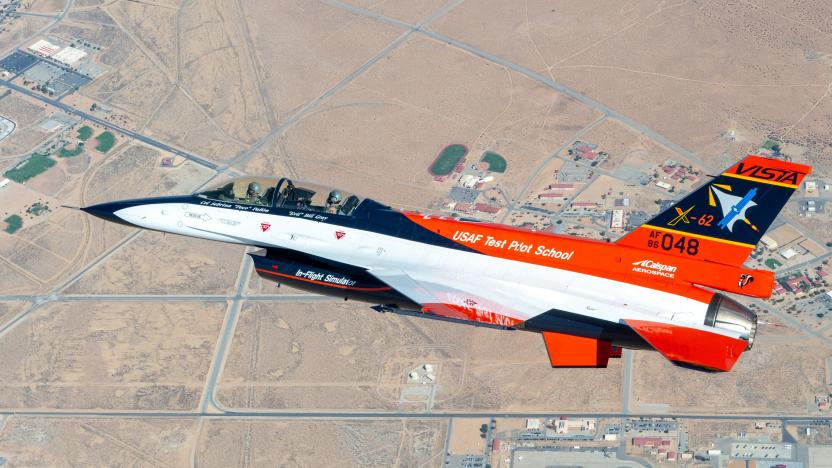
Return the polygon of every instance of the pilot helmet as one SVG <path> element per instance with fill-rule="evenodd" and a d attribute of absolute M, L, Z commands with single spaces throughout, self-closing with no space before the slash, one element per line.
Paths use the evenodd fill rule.
<path fill-rule="evenodd" d="M 327 203 L 331 205 L 337 204 L 341 202 L 342 197 L 341 193 L 336 190 L 334 190 L 330 192 L 330 193 L 327 200 Z"/>
<path fill-rule="evenodd" d="M 260 192 L 260 187 L 259 183 L 255 182 L 251 182 L 248 186 L 248 195 L 252 195 L 259 194 Z"/>

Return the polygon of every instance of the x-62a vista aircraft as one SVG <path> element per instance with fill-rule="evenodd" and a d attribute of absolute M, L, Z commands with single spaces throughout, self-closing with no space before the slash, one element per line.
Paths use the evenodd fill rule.
<path fill-rule="evenodd" d="M 283 178 L 241 177 L 190 195 L 118 201 L 83 208 L 84 212 L 121 224 L 206 239 L 261 247 L 250 255 L 259 276 L 314 292 L 374 303 L 377 309 L 507 329 L 518 329 L 542 333 L 552 367 L 606 367 L 609 357 L 619 357 L 622 349 L 655 349 L 676 365 L 727 372 L 753 343 L 758 319 L 752 311 L 717 290 L 758 298 L 770 297 L 774 282 L 773 272 L 744 268 L 744 261 L 812 167 L 758 156 L 749 156 L 614 243 L 519 229 L 497 224 L 448 218 L 397 210 L 376 201 L 326 187 Z"/>

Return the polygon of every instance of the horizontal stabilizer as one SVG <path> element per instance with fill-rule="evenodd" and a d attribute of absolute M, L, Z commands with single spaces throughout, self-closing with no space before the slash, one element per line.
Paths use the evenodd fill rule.
<path fill-rule="evenodd" d="M 730 371 L 744 350 L 749 346 L 747 341 L 713 332 L 688 327 L 655 322 L 635 320 L 624 320 L 630 327 L 659 352 L 672 362 L 719 371 Z"/>

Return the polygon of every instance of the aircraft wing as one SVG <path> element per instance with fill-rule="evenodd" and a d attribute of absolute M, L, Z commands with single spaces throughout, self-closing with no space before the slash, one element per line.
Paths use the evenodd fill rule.
<path fill-rule="evenodd" d="M 407 297 L 413 302 L 421 306 L 423 313 L 450 318 L 508 327 L 512 327 L 543 311 L 540 305 L 529 303 L 515 294 L 516 288 L 512 283 L 480 277 L 458 278 L 439 275 L 435 272 L 423 272 L 416 269 L 407 271 L 398 269 L 380 268 L 370 270 L 369 273 Z"/>
<path fill-rule="evenodd" d="M 525 298 L 534 296 L 522 293 L 525 286 L 512 282 L 474 277 L 466 279 L 439 276 L 434 272 L 408 271 L 388 269 L 371 269 L 370 273 L 409 298 L 413 302 L 420 305 L 423 313 L 449 318 L 476 322 L 505 327 L 513 327 L 545 312 L 546 306 Z M 552 367 L 606 367 L 609 357 L 621 357 L 621 349 L 604 340 L 548 331 L 541 331 Z"/>

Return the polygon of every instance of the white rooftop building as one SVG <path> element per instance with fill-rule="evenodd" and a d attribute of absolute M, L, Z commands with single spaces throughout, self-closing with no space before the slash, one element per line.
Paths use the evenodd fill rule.
<path fill-rule="evenodd" d="M 529 430 L 536 430 L 541 428 L 541 423 L 540 419 L 527 419 L 526 425 L 526 429 Z"/>
<path fill-rule="evenodd" d="M 780 255 L 787 260 L 792 258 L 797 255 L 797 252 L 792 248 L 788 248 L 781 251 L 780 250 Z"/>
<path fill-rule="evenodd" d="M 72 47 L 67 47 L 54 54 L 53 59 L 68 66 L 73 67 L 79 63 L 87 54 L 85 51 Z"/>

